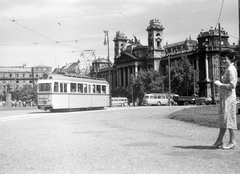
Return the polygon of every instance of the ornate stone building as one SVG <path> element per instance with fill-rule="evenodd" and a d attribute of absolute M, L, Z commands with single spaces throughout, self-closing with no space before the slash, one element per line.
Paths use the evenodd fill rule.
<path fill-rule="evenodd" d="M 136 37 L 132 40 L 128 39 L 123 32 L 117 31 L 114 40 L 114 62 L 110 69 L 107 67 L 95 69 L 94 72 L 98 76 L 108 80 L 110 74 L 110 82 L 111 88 L 121 87 L 125 87 L 129 85 L 130 74 L 135 75 L 141 69 L 153 69 L 162 73 L 163 75 L 166 71 L 166 67 L 168 64 L 168 57 L 172 63 L 184 56 L 189 59 L 195 70 L 199 72 L 199 79 L 198 83 L 200 88 L 199 92 L 200 96 L 211 97 L 216 97 L 218 94 L 218 89 L 215 88 L 213 84 L 214 80 L 219 79 L 220 69 L 222 69 L 219 59 L 219 50 L 222 50 L 230 48 L 235 48 L 235 46 L 231 46 L 228 42 L 229 35 L 223 28 L 220 30 L 211 28 L 207 31 L 201 31 L 197 37 L 197 40 L 192 40 L 190 37 L 183 41 L 163 46 L 163 33 L 164 27 L 157 18 L 150 21 L 150 23 L 146 30 L 148 34 L 148 45 L 143 46 Z M 95 67 L 102 62 L 95 62 Z M 220 37 L 221 35 L 221 46 L 220 43 Z"/>

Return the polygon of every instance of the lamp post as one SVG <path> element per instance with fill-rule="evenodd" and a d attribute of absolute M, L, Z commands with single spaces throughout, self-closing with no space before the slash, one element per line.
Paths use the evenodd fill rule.
<path fill-rule="evenodd" d="M 132 80 L 132 106 L 135 106 L 134 101 L 134 76 L 135 75 L 131 74 Z"/>
<path fill-rule="evenodd" d="M 171 81 L 170 74 L 171 76 L 170 69 L 171 68 L 170 61 L 170 57 L 168 51 L 168 43 L 166 43 L 167 48 L 166 46 L 167 50 L 166 51 L 168 59 L 168 66 L 169 66 L 168 70 L 169 68 L 168 73 L 169 79 L 168 77 L 169 83 L 169 91 L 168 102 L 169 107 L 171 104 L 170 99 L 171 101 L 170 95 L 171 97 Z"/>

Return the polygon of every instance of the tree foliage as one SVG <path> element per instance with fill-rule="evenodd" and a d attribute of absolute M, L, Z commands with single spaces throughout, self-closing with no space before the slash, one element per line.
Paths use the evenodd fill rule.
<path fill-rule="evenodd" d="M 149 93 L 158 93 L 163 91 L 163 79 L 159 72 L 150 70 L 140 70 L 135 78 L 132 74 L 130 77 L 129 83 L 128 87 L 123 87 L 117 88 L 112 90 L 112 96 L 118 96 L 127 97 L 131 102 L 133 101 L 131 100 L 136 101 L 140 104 L 142 101 L 144 94 Z"/>
<path fill-rule="evenodd" d="M 19 100 L 25 101 L 23 100 L 29 100 L 36 101 L 37 99 L 37 85 L 33 86 L 29 85 L 25 85 L 22 89 L 19 90 L 18 94 Z"/>
<path fill-rule="evenodd" d="M 191 64 L 187 57 L 183 57 L 179 60 L 175 61 L 171 63 L 170 71 L 171 87 L 171 91 L 172 93 L 176 93 L 180 95 L 191 95 L 195 93 L 198 93 L 199 89 L 198 83 L 198 72 L 194 70 L 194 68 Z M 167 67 L 167 72 L 166 76 L 165 81 L 166 86 L 168 86 L 169 78 L 168 71 L 169 73 L 169 67 Z"/>

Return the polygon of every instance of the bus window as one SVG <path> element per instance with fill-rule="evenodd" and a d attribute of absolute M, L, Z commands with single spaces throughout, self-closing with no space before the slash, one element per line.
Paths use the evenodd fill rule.
<path fill-rule="evenodd" d="M 145 99 L 149 99 L 149 95 L 145 95 L 144 98 Z"/>
<path fill-rule="evenodd" d="M 84 93 L 87 93 L 87 84 L 84 84 Z"/>
<path fill-rule="evenodd" d="M 70 86 L 71 92 L 76 92 L 76 83 L 71 83 Z"/>
<path fill-rule="evenodd" d="M 58 82 L 54 82 L 54 92 L 59 92 L 59 89 Z"/>
<path fill-rule="evenodd" d="M 154 99 L 157 99 L 157 95 L 154 95 Z"/>
<path fill-rule="evenodd" d="M 101 85 L 97 85 L 96 91 L 98 92 L 96 93 L 101 93 Z"/>
<path fill-rule="evenodd" d="M 105 93 L 106 95 L 106 86 L 104 84 L 102 87 L 102 93 Z"/>
<path fill-rule="evenodd" d="M 78 84 L 78 91 L 79 93 L 83 93 L 83 84 Z"/>
<path fill-rule="evenodd" d="M 60 92 L 63 92 L 63 83 L 60 83 Z"/>
<path fill-rule="evenodd" d="M 64 91 L 66 94 L 67 90 L 67 83 L 64 83 Z"/>
<path fill-rule="evenodd" d="M 150 99 L 153 99 L 153 96 L 151 94 Z"/>
<path fill-rule="evenodd" d="M 53 84 L 49 83 L 40 83 L 39 86 L 39 92 L 51 92 L 51 85 Z"/>

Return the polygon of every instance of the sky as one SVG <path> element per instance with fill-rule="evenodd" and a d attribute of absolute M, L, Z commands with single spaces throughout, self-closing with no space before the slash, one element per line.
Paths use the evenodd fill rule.
<path fill-rule="evenodd" d="M 33 66 L 42 65 L 50 66 L 54 68 L 63 66 L 69 63 L 79 61 L 86 65 L 96 58 L 107 58 L 108 52 L 107 46 L 103 44 L 104 40 L 104 34 L 103 30 L 107 30 L 109 34 L 109 48 L 110 60 L 113 61 L 114 53 L 114 44 L 113 40 L 117 31 L 124 32 L 128 39 L 133 39 L 135 35 L 140 41 L 142 45 L 147 45 L 147 32 L 146 30 L 151 19 L 159 19 L 164 28 L 163 35 L 163 45 L 182 41 L 190 37 L 196 41 L 201 30 L 208 31 L 211 26 L 218 29 L 218 22 L 229 33 L 229 44 L 238 43 L 239 33 L 238 4 L 238 0 L 0 0 L 0 66 L 20 66 L 25 64 L 29 67 Z"/>

